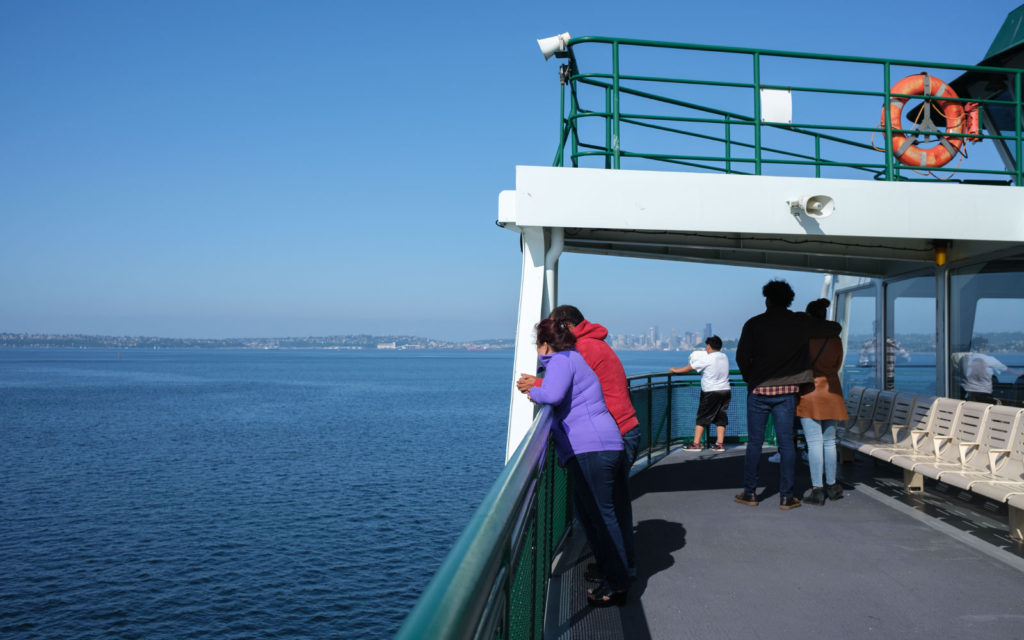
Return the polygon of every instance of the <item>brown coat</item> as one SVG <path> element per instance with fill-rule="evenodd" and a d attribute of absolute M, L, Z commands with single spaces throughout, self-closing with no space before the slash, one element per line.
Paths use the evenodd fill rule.
<path fill-rule="evenodd" d="M 828 419 L 847 420 L 848 416 L 838 375 L 843 363 L 843 349 L 841 340 L 837 337 L 829 338 L 812 338 L 809 343 L 810 359 L 818 358 L 813 362 L 814 386 L 812 390 L 810 384 L 804 385 L 796 410 L 796 416 L 811 418 L 818 421 Z"/>

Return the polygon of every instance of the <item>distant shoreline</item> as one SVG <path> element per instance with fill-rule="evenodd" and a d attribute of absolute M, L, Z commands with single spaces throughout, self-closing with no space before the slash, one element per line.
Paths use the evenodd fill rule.
<path fill-rule="evenodd" d="M 0 348 L 62 348 L 85 349 L 231 349 L 258 350 L 482 350 L 511 349 L 514 345 L 514 339 L 492 339 L 469 341 L 449 341 L 413 336 L 378 336 L 363 334 L 316 337 L 262 338 L 229 338 L 219 339 L 84 335 L 30 334 L 0 333 Z"/>

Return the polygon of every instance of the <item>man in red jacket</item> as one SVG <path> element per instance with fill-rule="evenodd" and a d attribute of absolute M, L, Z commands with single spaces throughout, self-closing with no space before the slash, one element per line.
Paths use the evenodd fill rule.
<path fill-rule="evenodd" d="M 564 322 L 577 338 L 576 348 L 599 379 L 607 408 L 616 422 L 622 435 L 630 465 L 635 461 L 640 441 L 640 432 L 635 410 L 632 404 L 624 369 L 617 355 L 605 341 L 609 331 L 600 324 L 588 322 L 576 307 L 562 304 L 554 309 L 549 317 L 557 322 Z M 517 383 L 518 390 L 524 393 L 534 386 L 540 386 L 542 379 L 523 373 Z"/>
<path fill-rule="evenodd" d="M 606 406 L 617 424 L 623 439 L 625 453 L 630 467 L 636 459 L 641 435 L 635 410 L 632 404 L 624 369 L 618 357 L 605 341 L 609 331 L 601 325 L 588 322 L 576 307 L 562 304 L 554 309 L 549 317 L 557 322 L 564 322 L 577 338 L 576 348 L 585 361 L 596 374 L 600 382 Z M 628 513 L 622 514 L 624 539 L 630 577 L 636 576 L 631 503 L 628 503 Z M 541 386 L 542 378 L 522 373 L 516 387 L 525 394 L 533 386 Z M 586 578 L 592 581 L 601 582 L 595 567 L 588 567 Z"/>

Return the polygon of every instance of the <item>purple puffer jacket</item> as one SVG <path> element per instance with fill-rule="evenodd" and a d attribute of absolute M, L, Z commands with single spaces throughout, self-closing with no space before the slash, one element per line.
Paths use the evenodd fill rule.
<path fill-rule="evenodd" d="M 530 389 L 529 396 L 534 402 L 553 405 L 554 422 L 552 428 L 557 457 L 562 467 L 575 455 L 589 452 L 623 450 L 623 442 L 617 425 L 606 407 L 600 383 L 596 375 L 577 351 L 569 350 L 538 356 L 546 369 L 542 386 Z"/>

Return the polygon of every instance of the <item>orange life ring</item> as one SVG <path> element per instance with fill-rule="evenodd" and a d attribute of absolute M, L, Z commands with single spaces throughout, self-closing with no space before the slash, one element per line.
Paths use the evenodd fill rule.
<path fill-rule="evenodd" d="M 896 83 L 891 89 L 891 94 L 902 94 L 933 100 L 946 120 L 946 132 L 962 134 L 965 120 L 963 108 L 959 102 L 950 102 L 949 98 L 959 98 L 953 89 L 943 81 L 926 73 L 922 73 L 906 77 Z M 963 145 L 963 137 L 941 136 L 936 129 L 934 134 L 939 137 L 939 144 L 927 149 L 920 148 L 915 144 L 916 136 L 908 136 L 897 133 L 892 134 L 892 148 L 895 156 L 902 163 L 909 166 L 928 167 L 941 167 L 948 163 L 960 150 Z M 902 109 L 910 97 L 893 96 L 890 100 L 889 112 L 892 129 L 902 129 Z M 882 128 L 884 128 L 884 119 L 885 111 L 883 106 L 882 115 Z"/>

